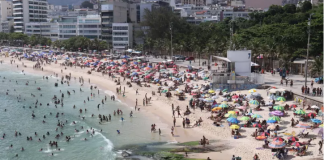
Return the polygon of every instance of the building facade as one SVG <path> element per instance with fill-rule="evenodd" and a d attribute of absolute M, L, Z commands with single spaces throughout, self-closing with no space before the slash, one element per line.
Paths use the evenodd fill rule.
<path fill-rule="evenodd" d="M 12 2 L 10 1 L 0 0 L 0 20 L 1 22 L 6 21 L 7 21 L 7 17 L 12 17 L 13 13 L 13 9 Z"/>
<path fill-rule="evenodd" d="M 133 48 L 133 28 L 132 23 L 113 23 L 112 26 L 112 45 L 114 50 L 126 50 L 129 48 Z"/>
<path fill-rule="evenodd" d="M 15 32 L 24 32 L 24 25 L 25 23 L 34 22 L 47 22 L 47 10 L 48 5 L 47 0 L 13 0 L 13 8 L 14 26 Z"/>
<path fill-rule="evenodd" d="M 60 40 L 64 40 L 77 36 L 82 36 L 91 39 L 101 39 L 101 19 L 99 15 L 90 15 L 86 16 L 68 16 L 62 17 L 55 22 L 49 23 L 51 22 L 46 22 L 36 23 L 34 22 L 30 23 L 26 23 L 25 32 L 28 36 L 34 35 L 38 35 L 44 37 L 50 38 L 53 41 Z"/>

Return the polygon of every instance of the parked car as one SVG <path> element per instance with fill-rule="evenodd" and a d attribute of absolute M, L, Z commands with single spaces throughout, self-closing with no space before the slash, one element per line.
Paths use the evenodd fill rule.
<path fill-rule="evenodd" d="M 192 61 L 196 58 L 192 57 L 188 57 L 184 60 L 188 61 Z"/>
<path fill-rule="evenodd" d="M 184 56 L 180 55 L 176 55 L 174 56 L 173 56 L 175 60 L 185 60 L 187 58 Z"/>

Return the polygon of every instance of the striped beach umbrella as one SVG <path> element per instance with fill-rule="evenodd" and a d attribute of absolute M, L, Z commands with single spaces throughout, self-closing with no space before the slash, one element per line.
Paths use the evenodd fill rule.
<path fill-rule="evenodd" d="M 250 120 L 250 118 L 246 116 L 242 117 L 240 120 L 246 121 Z"/>
<path fill-rule="evenodd" d="M 253 127 L 261 128 L 261 124 L 256 123 L 252 125 L 254 126 Z"/>
<path fill-rule="evenodd" d="M 282 111 L 283 109 L 284 111 L 284 107 L 282 106 L 274 106 L 273 109 Z"/>
<path fill-rule="evenodd" d="M 299 142 L 294 142 L 290 145 L 296 146 L 297 147 L 303 145 Z"/>
<path fill-rule="evenodd" d="M 275 120 L 267 120 L 267 123 L 277 123 L 277 121 Z"/>
<path fill-rule="evenodd" d="M 283 97 L 279 97 L 275 100 L 280 101 L 285 101 L 287 100 Z"/>
<path fill-rule="evenodd" d="M 295 113 L 300 115 L 305 114 L 306 114 L 306 112 L 302 110 L 298 110 L 293 113 Z"/>
<path fill-rule="evenodd" d="M 295 142 L 295 141 L 299 141 L 300 140 L 296 137 L 292 136 L 293 137 L 289 137 L 288 140 Z"/>
<path fill-rule="evenodd" d="M 228 120 L 226 121 L 237 124 L 239 123 L 239 120 L 236 119 L 238 118 L 231 117 L 226 119 Z"/>
<path fill-rule="evenodd" d="M 258 114 L 255 114 L 250 117 L 254 118 L 262 118 L 262 116 Z"/>
<path fill-rule="evenodd" d="M 255 105 L 259 105 L 260 103 L 259 102 L 255 100 L 251 100 L 250 102 L 249 100 L 249 104 Z"/>
<path fill-rule="evenodd" d="M 296 127 L 309 129 L 310 128 L 311 128 L 308 124 L 300 123 L 296 125 Z"/>
<path fill-rule="evenodd" d="M 284 139 L 280 137 L 276 137 L 272 140 L 274 141 L 278 141 L 276 140 L 283 141 L 284 141 Z"/>
<path fill-rule="evenodd" d="M 256 89 L 251 89 L 247 92 L 252 93 L 257 92 Z"/>
<path fill-rule="evenodd" d="M 280 111 L 272 111 L 271 114 L 275 116 L 284 116 L 284 113 Z"/>
<path fill-rule="evenodd" d="M 220 105 L 219 106 L 219 107 L 223 108 L 227 108 L 230 107 L 226 104 L 222 104 Z"/>
<path fill-rule="evenodd" d="M 239 129 L 241 127 L 237 125 L 231 125 L 230 128 L 233 129 Z"/>
<path fill-rule="evenodd" d="M 267 120 L 274 120 L 278 122 L 279 120 L 280 122 L 280 117 L 276 116 L 272 116 L 274 117 L 271 117 Z"/>
<path fill-rule="evenodd" d="M 286 143 L 284 141 L 276 140 L 274 141 L 273 141 L 267 145 L 271 148 L 282 148 L 286 146 Z"/>

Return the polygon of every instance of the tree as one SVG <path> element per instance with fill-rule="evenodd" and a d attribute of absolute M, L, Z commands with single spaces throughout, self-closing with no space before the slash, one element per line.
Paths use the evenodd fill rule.
<path fill-rule="evenodd" d="M 300 2 L 301 6 L 301 12 L 305 12 L 304 13 L 312 9 L 312 5 L 310 1 L 303 1 L 305 2 Z"/>
<path fill-rule="evenodd" d="M 313 76 L 323 76 L 323 55 L 319 56 L 321 57 L 316 57 L 314 63 L 313 62 L 310 68 L 311 74 Z"/>
<path fill-rule="evenodd" d="M 80 6 L 82 8 L 86 8 L 93 9 L 93 4 L 92 3 L 88 1 L 85 1 L 83 2 L 82 3 Z"/>

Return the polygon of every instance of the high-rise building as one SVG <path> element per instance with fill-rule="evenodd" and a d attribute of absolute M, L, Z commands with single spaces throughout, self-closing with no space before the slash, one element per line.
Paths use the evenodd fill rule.
<path fill-rule="evenodd" d="M 6 21 L 7 21 L 7 17 L 12 17 L 13 12 L 13 8 L 12 3 L 11 1 L 0 0 L 0 20 L 1 22 Z"/>
<path fill-rule="evenodd" d="M 112 45 L 114 50 L 125 50 L 129 48 L 133 48 L 133 28 L 132 23 L 113 23 L 112 26 Z"/>
<path fill-rule="evenodd" d="M 14 26 L 15 32 L 24 32 L 24 23 L 34 22 L 38 23 L 47 22 L 47 10 L 48 4 L 47 0 L 13 0 L 13 8 Z"/>

